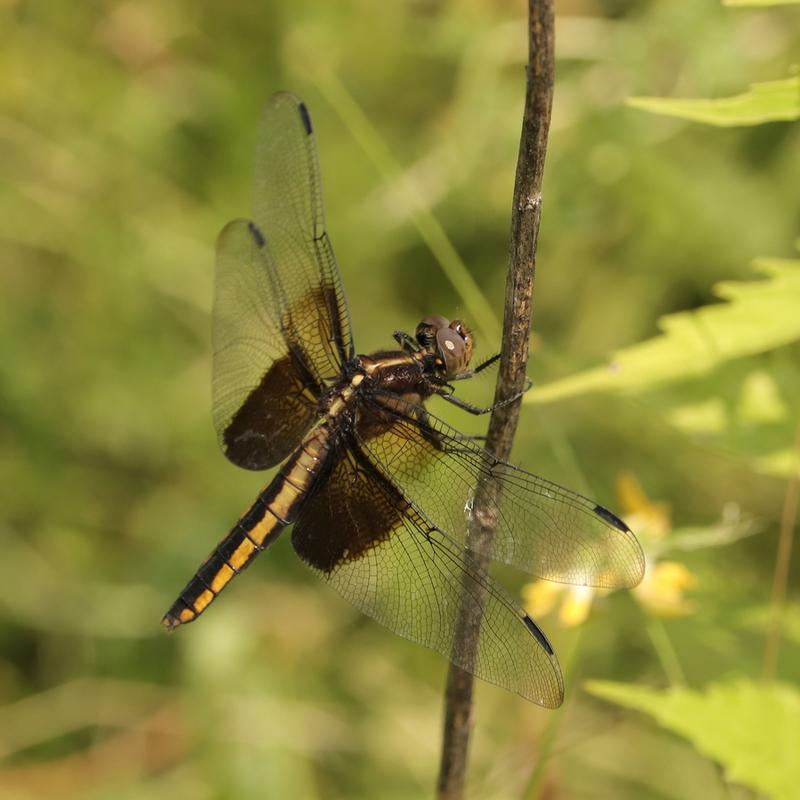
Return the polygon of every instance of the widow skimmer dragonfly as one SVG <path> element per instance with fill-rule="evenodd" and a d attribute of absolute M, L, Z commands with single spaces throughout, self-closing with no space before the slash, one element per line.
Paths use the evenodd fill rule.
<path fill-rule="evenodd" d="M 491 509 L 497 521 L 492 558 L 549 580 L 603 587 L 632 587 L 643 577 L 644 557 L 630 529 L 615 514 L 581 495 L 501 461 L 427 411 L 424 401 L 437 394 L 475 412 L 485 412 L 453 397 L 451 382 L 474 375 L 469 366 L 475 340 L 463 322 L 427 316 L 413 335 L 396 333 L 399 349 L 356 355 L 347 303 L 325 225 L 317 151 L 307 106 L 288 93 L 272 97 L 264 114 L 257 150 L 253 219 L 229 222 L 218 237 L 213 318 L 213 418 L 223 452 L 236 466 L 259 471 L 283 463 L 283 467 L 196 572 L 162 620 L 169 630 L 197 619 L 235 576 L 292 524 L 292 545 L 301 559 L 359 609 L 398 634 L 441 653 L 475 675 L 549 708 L 561 704 L 564 684 L 553 648 L 537 624 L 470 558 L 468 530 L 476 485 L 485 476 L 499 482 L 500 502 Z M 476 654 L 455 636 L 457 612 L 465 604 L 481 621 Z"/>

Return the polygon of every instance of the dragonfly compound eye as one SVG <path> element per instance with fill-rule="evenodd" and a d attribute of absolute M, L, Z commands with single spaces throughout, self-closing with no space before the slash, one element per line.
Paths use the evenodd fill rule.
<path fill-rule="evenodd" d="M 465 340 L 451 328 L 440 328 L 436 335 L 437 348 L 440 356 L 444 362 L 446 377 L 450 378 L 464 371 L 468 363 L 468 352 Z"/>
<path fill-rule="evenodd" d="M 441 329 L 446 328 L 450 325 L 450 321 L 446 317 L 435 315 L 424 317 L 417 327 L 416 332 L 416 339 L 423 348 L 428 349 L 432 348 L 436 341 L 437 332 Z"/>
<path fill-rule="evenodd" d="M 460 336 L 463 341 L 464 347 L 464 362 L 462 371 L 467 367 L 472 357 L 474 345 L 474 337 L 470 329 L 460 320 L 453 320 L 449 325 L 450 329 Z"/>

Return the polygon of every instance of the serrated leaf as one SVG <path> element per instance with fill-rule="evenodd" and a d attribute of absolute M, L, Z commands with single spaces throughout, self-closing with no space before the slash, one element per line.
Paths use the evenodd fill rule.
<path fill-rule="evenodd" d="M 663 727 L 689 740 L 699 752 L 721 764 L 729 780 L 746 785 L 776 800 L 796 799 L 800 778 L 800 695 L 794 687 L 780 684 L 762 685 L 744 679 L 726 683 L 712 684 L 703 692 L 678 687 L 663 691 L 628 684 L 594 681 L 585 684 L 586 690 L 593 695 L 621 706 L 648 714 Z"/>
<path fill-rule="evenodd" d="M 800 409 L 794 399 L 800 395 L 800 372 L 797 368 L 797 347 L 789 346 L 769 352 L 767 361 L 762 354 L 730 360 L 706 376 L 665 387 L 648 394 L 647 403 L 652 410 L 684 433 L 707 446 L 743 460 L 751 470 L 777 477 L 799 474 L 800 460 L 793 445 L 800 418 Z"/>
<path fill-rule="evenodd" d="M 748 91 L 731 97 L 715 99 L 687 99 L 648 97 L 633 97 L 626 100 L 629 106 L 654 113 L 725 127 L 731 126 L 754 125 L 772 121 L 786 121 L 800 119 L 800 75 L 788 79 L 752 84 Z"/>
<path fill-rule="evenodd" d="M 748 6 L 755 7 L 772 6 L 796 4 L 800 4 L 800 0 L 723 0 L 723 5 L 730 6 L 738 6 L 743 7 Z"/>
<path fill-rule="evenodd" d="M 597 391 L 612 391 L 633 394 L 675 381 L 702 376 L 728 360 L 767 351 L 800 339 L 800 261 L 784 259 L 759 259 L 753 266 L 767 279 L 755 281 L 726 281 L 715 286 L 715 294 L 728 302 L 706 306 L 694 311 L 667 315 L 660 320 L 661 335 L 616 352 L 608 366 L 594 368 L 538 387 L 526 395 L 526 402 L 547 402 Z"/>

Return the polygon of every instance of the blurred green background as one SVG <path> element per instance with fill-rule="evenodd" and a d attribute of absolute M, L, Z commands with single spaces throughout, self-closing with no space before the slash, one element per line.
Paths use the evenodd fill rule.
<path fill-rule="evenodd" d="M 316 122 L 331 233 L 350 301 L 359 351 L 386 346 L 396 328 L 412 329 L 425 313 L 470 317 L 463 297 L 423 239 L 436 218 L 483 293 L 481 350 L 493 353 L 492 319 L 501 317 L 511 198 L 524 90 L 525 4 L 519 0 L 213 3 L 206 0 L 68 3 L 0 2 L 0 752 L 0 798 L 407 798 L 431 796 L 437 771 L 445 661 L 363 618 L 304 570 L 285 537 L 197 624 L 167 636 L 158 620 L 196 567 L 268 477 L 236 470 L 218 452 L 210 418 L 210 319 L 214 239 L 226 221 L 249 211 L 253 152 L 261 107 L 273 90 L 290 89 L 305 99 Z M 714 0 L 670 4 L 629 0 L 564 0 L 557 4 L 557 82 L 545 183 L 530 374 L 537 386 L 525 401 L 513 459 L 625 513 L 649 552 L 649 582 L 637 593 L 605 597 L 551 590 L 508 571 L 501 578 L 524 599 L 554 642 L 567 677 L 567 702 L 549 713 L 491 686 L 479 684 L 469 792 L 476 798 L 735 798 L 769 795 L 799 744 L 800 611 L 795 558 L 785 609 L 772 591 L 781 518 L 789 531 L 798 420 L 797 265 L 785 259 L 766 277 L 750 263 L 757 257 L 794 258 L 800 218 L 800 130 L 792 121 L 723 130 L 626 107 L 629 96 L 722 97 L 789 74 L 800 43 L 800 9 L 727 9 Z M 658 335 L 660 316 L 678 311 L 700 333 L 708 364 L 679 342 L 666 343 L 675 368 L 665 380 L 646 350 L 632 386 L 614 387 L 616 352 Z M 641 714 L 608 702 L 616 690 L 691 706 L 704 731 L 678 731 L 666 711 Z M 712 324 L 723 303 L 712 287 L 721 280 L 742 282 L 746 298 L 726 335 Z M 599 367 L 598 391 L 569 388 L 569 378 Z M 472 433 L 481 425 L 435 405 L 435 411 Z M 751 285 L 771 282 L 771 300 L 746 300 Z M 732 730 L 741 737 L 731 758 L 717 747 Z M 760 779 L 738 764 L 748 754 Z M 472 389 L 488 399 L 491 380 Z"/>

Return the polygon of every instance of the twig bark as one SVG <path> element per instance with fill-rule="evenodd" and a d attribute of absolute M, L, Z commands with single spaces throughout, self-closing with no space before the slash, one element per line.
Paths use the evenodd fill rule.
<path fill-rule="evenodd" d="M 541 208 L 541 190 L 554 86 L 554 0 L 529 0 L 529 51 L 524 112 L 513 199 L 511 237 L 507 278 L 500 368 L 494 402 L 500 402 L 521 392 L 525 384 L 532 313 L 532 296 Z M 447 678 L 443 739 L 438 788 L 439 800 L 459 800 L 463 797 L 470 736 L 473 722 L 473 676 L 468 672 L 452 664 Z M 488 567 L 496 522 L 488 511 L 497 492 L 495 482 L 485 481 L 477 486 L 469 535 L 472 567 L 479 572 L 485 572 Z M 485 448 L 498 458 L 508 460 L 519 416 L 519 401 L 497 408 L 491 416 Z M 480 625 L 480 609 L 464 604 L 457 617 L 456 638 L 476 655 Z"/>

